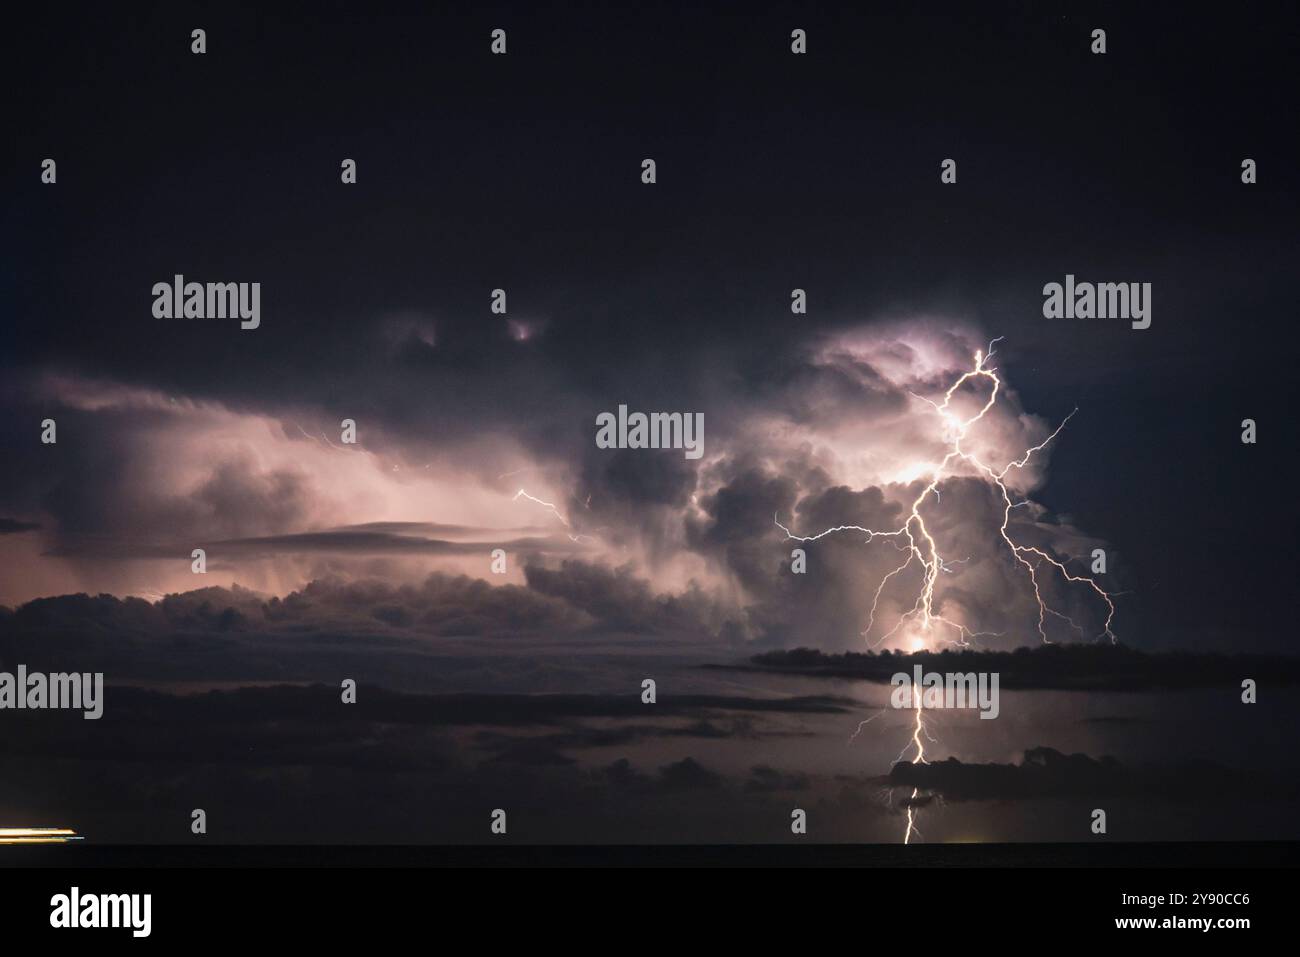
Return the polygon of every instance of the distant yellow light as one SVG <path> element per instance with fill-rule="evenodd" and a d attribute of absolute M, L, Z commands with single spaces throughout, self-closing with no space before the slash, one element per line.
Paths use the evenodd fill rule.
<path fill-rule="evenodd" d="M 55 844 L 79 839 L 74 829 L 51 827 L 28 827 L 24 828 L 0 828 L 0 845 L 27 844 Z"/>

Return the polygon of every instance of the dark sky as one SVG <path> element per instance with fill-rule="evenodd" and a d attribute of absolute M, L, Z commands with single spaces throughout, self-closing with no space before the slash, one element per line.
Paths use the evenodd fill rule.
<path fill-rule="evenodd" d="M 697 409 L 728 423 L 798 374 L 791 357 L 821 335 L 925 316 L 1005 338 L 998 350 L 1023 409 L 1053 424 L 1079 406 L 1034 498 L 1113 547 L 1127 639 L 1146 646 L 1289 647 L 1293 583 L 1297 136 L 1293 120 L 1296 17 L 1261 5 L 1234 16 L 1096 6 L 1086 15 L 1030 3 L 973 7 L 737 5 L 702 14 L 688 5 L 644 4 L 617 10 L 568 4 L 438 10 L 314 4 L 256 14 L 174 4 L 22 12 L 8 27 L 11 101 L 4 154 L 3 440 L 10 466 L 0 514 L 37 523 L 66 551 L 110 530 L 114 488 L 133 482 L 125 439 L 42 460 L 34 422 L 62 407 L 31 384 L 49 370 L 253 412 L 355 415 L 403 456 L 447 455 L 485 433 L 508 432 L 541 461 L 590 456 L 590 414 L 615 406 Z M 178 271 L 197 279 L 263 282 L 261 329 L 152 319 L 149 289 Z M 1071 272 L 1081 279 L 1153 283 L 1153 326 L 1043 319 L 1041 286 Z M 495 286 L 508 289 L 512 313 L 542 332 L 520 350 L 486 304 Z M 238 523 L 228 534 L 303 531 L 290 506 L 280 524 Z M 615 476 L 575 465 L 587 492 L 620 488 Z M 674 471 L 663 493 L 636 488 L 625 497 L 680 505 Z M 809 316 L 789 314 L 789 289 L 808 289 Z M 508 29 L 509 55 L 488 55 L 488 32 Z M 939 161 L 958 159 L 958 185 L 939 185 Z M 789 54 L 791 28 L 808 30 L 809 55 Z M 58 186 L 39 183 L 39 161 L 58 159 Z M 358 185 L 338 183 L 342 157 L 358 160 Z M 1239 421 L 1258 419 L 1259 445 L 1241 445 Z M 189 30 L 207 29 L 208 54 L 189 53 Z M 639 183 L 641 158 L 657 159 L 659 183 Z M 419 346 L 409 328 L 436 327 L 437 348 Z M 1239 182 L 1243 157 L 1259 162 L 1258 185 Z M 1108 53 L 1088 52 L 1093 27 L 1108 30 Z"/>

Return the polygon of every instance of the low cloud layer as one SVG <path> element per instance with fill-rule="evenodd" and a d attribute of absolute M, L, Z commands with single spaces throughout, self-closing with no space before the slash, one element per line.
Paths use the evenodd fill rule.
<path fill-rule="evenodd" d="M 1293 800 L 1300 792 L 1300 782 L 1289 769 L 1284 776 L 1273 769 L 1232 769 L 1207 761 L 1187 761 L 1171 764 L 1130 767 L 1111 757 L 1094 758 L 1083 754 L 1066 755 L 1048 747 L 1027 750 L 1019 764 L 969 764 L 954 758 L 926 763 L 896 763 L 887 778 L 890 787 L 917 788 L 951 801 L 1018 801 L 1070 797 L 1097 799 L 1127 796 L 1143 796 L 1183 802 L 1215 800 L 1263 788 L 1272 800 Z"/>

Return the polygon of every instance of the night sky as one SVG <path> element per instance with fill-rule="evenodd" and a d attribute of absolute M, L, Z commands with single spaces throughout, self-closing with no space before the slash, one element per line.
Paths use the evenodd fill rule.
<path fill-rule="evenodd" d="M 794 579 L 774 512 L 803 531 L 896 518 L 911 460 L 932 461 L 935 435 L 908 394 L 939 395 L 993 337 L 1008 401 L 990 448 L 1023 451 L 1078 409 L 1017 489 L 1038 505 L 1021 533 L 1068 561 L 1105 546 L 1119 642 L 1143 650 L 1293 653 L 1297 162 L 1295 12 L 1261 4 L 1227 15 L 1033 3 L 936 6 L 745 4 L 705 13 L 685 4 L 428 7 L 320 3 L 238 14 L 200 3 L 25 10 L 7 26 L 0 374 L 0 597 L 7 650 L 152 689 L 322 682 L 360 673 L 383 694 L 607 692 L 638 685 L 644 662 L 740 661 L 758 651 L 806 646 L 863 651 L 864 604 L 890 561 L 859 540 L 815 544 L 808 580 Z M 951 577 L 961 615 L 997 631 L 1000 649 L 1038 644 L 1013 565 L 980 544 L 991 510 L 972 480 L 953 479 L 944 534 L 975 557 Z M 594 416 L 617 408 L 704 413 L 706 456 L 596 449 Z M 153 317 L 151 287 L 179 273 L 196 282 L 261 282 L 261 325 Z M 1044 319 L 1043 285 L 1077 280 L 1152 283 L 1152 327 L 1138 332 L 1124 319 Z M 619 788 L 617 742 L 554 741 L 528 753 L 480 728 L 462 746 L 491 754 L 476 779 L 490 792 L 500 767 L 563 767 L 592 747 Z M 1057 708 L 957 757 L 1002 762 L 1049 741 L 1090 753 L 1108 744 L 1051 730 L 1060 722 L 1114 719 L 1109 705 Z M 640 792 L 694 793 L 729 776 L 656 732 Z M 769 764 L 757 740 L 803 734 L 792 726 L 756 731 L 748 705 L 733 704 L 718 733 L 743 742 L 736 766 Z M 69 783 L 62 763 L 0 806 L 28 810 Z M 157 838 L 126 809 L 93 822 L 122 841 Z M 1052 594 L 1097 637 L 1098 607 L 1065 587 Z M 306 631 L 330 636 L 268 656 L 258 640 Z M 717 703 L 697 701 L 679 714 L 699 741 Z M 134 718 L 186 707 L 167 695 L 123 705 Z M 805 699 L 849 692 L 815 684 L 781 688 L 806 716 Z M 883 775 L 900 741 L 894 733 L 859 770 Z M 1172 739 L 1169 726 L 1133 747 L 1140 762 Z M 341 419 L 357 421 L 360 448 L 338 448 Z M 161 784 L 143 803 L 196 806 Z M 511 553 L 504 581 L 488 572 L 489 550 Z M 856 705 L 816 733 L 853 732 Z M 837 835 L 894 840 L 896 817 L 879 828 Z M 193 547 L 209 550 L 207 579 L 190 574 Z M 508 55 L 488 53 L 494 27 L 508 30 Z M 58 444 L 40 444 L 43 418 L 58 420 Z M 808 31 L 808 55 L 789 52 L 794 27 Z M 790 313 L 793 288 L 807 289 L 808 315 Z M 958 183 L 940 183 L 940 161 L 957 159 Z M 1204 811 L 1202 833 L 1238 837 Z M 488 309 L 496 287 L 509 294 L 505 318 Z M 1240 442 L 1242 419 L 1258 421 L 1258 444 Z M 189 52 L 193 28 L 207 30 L 207 54 Z M 357 160 L 357 184 L 340 183 L 342 159 Z M 57 185 L 41 184 L 43 158 L 57 160 Z M 1093 28 L 1107 30 L 1107 53 L 1089 52 Z M 1258 162 L 1258 183 L 1241 183 L 1244 158 Z M 657 183 L 640 182 L 645 157 L 657 161 Z M 1059 838 L 1046 813 L 1028 831 Z M 834 806 L 851 823 L 862 794 Z M 218 590 L 137 608 L 206 585 Z M 93 607 L 64 597 L 113 595 Z"/>

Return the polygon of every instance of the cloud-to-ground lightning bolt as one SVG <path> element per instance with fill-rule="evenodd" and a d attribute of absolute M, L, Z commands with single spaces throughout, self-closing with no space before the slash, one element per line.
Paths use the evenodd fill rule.
<path fill-rule="evenodd" d="M 915 754 L 912 764 L 925 763 L 922 735 L 927 734 L 923 722 L 922 689 L 913 687 L 912 694 L 914 699 L 916 716 L 914 728 L 911 741 L 915 748 Z M 915 802 L 919 793 L 919 787 L 914 787 L 907 809 L 907 825 L 904 837 L 904 843 L 909 844 L 915 828 Z"/>
<path fill-rule="evenodd" d="M 889 538 L 898 550 L 907 554 L 903 561 L 882 578 L 874 593 L 864 637 L 873 631 L 879 601 L 888 583 L 916 561 L 922 569 L 922 582 L 914 604 L 890 630 L 874 641 L 873 648 L 892 637 L 907 621 L 919 619 L 921 633 L 963 647 L 982 635 L 934 611 L 935 589 L 941 573 L 949 573 L 957 562 L 943 558 L 920 510 L 931 494 L 940 502 L 939 485 L 955 461 L 964 462 L 994 485 L 1004 504 L 999 534 L 1015 559 L 1027 571 L 1038 607 L 1037 629 L 1043 643 L 1049 643 L 1045 621 L 1049 614 L 1082 631 L 1068 616 L 1051 608 L 1042 595 L 1039 573 L 1045 563 L 1053 567 L 1069 583 L 1087 585 L 1105 604 L 1107 613 L 1102 633 L 1114 643 L 1116 639 L 1111 627 L 1115 611 L 1111 596 L 1090 577 L 1072 574 L 1065 565 L 1041 549 L 1015 543 L 1008 530 L 1011 510 L 1026 503 L 1013 503 L 1003 479 L 1013 469 L 1019 469 L 1057 437 L 1074 413 L 1070 413 L 1047 438 L 997 470 L 961 445 L 973 427 L 995 406 L 1002 384 L 996 370 L 987 365 L 1000 338 L 992 340 L 986 350 L 974 352 L 974 367 L 956 379 L 939 402 L 917 395 L 941 416 L 952 437 L 947 453 L 930 471 L 930 479 L 913 501 L 906 519 L 900 528 L 884 531 L 853 525 L 837 525 L 812 535 L 796 535 L 774 516 L 774 522 L 791 541 L 810 542 L 841 532 L 865 533 L 867 543 L 877 538 Z M 988 398 L 975 414 L 963 420 L 951 409 L 952 400 L 961 387 L 975 380 L 989 384 Z M 916 699 L 916 720 L 910 743 L 916 748 L 912 763 L 925 763 L 922 737 L 926 735 L 920 689 L 912 689 Z M 914 834 L 914 807 L 909 803 L 905 844 Z M 955 637 L 947 638 L 933 630 L 936 624 L 951 630 Z M 915 788 L 911 799 L 915 801 L 920 789 Z"/>

